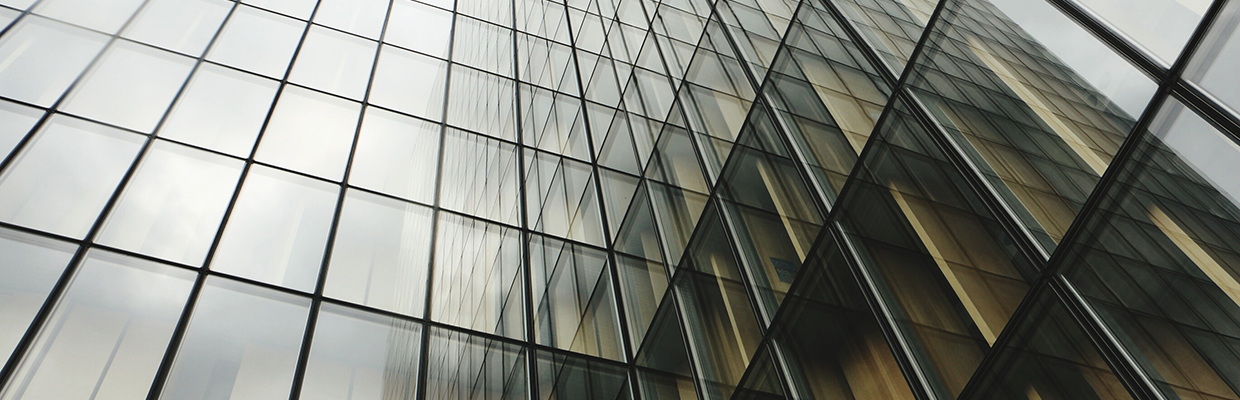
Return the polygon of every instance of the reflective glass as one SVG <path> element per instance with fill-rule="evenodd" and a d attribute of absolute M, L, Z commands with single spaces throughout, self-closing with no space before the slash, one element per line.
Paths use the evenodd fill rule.
<path fill-rule="evenodd" d="M 343 177 L 358 122 L 361 104 L 294 86 L 286 86 L 279 98 L 255 154 L 257 160 L 338 182 Z"/>
<path fill-rule="evenodd" d="M 141 149 L 144 137 L 84 121 L 56 115 L 46 124 L 0 176 L 0 220 L 7 222 L 76 238 L 84 238 Z"/>
<path fill-rule="evenodd" d="M 317 0 L 244 0 L 243 3 L 273 11 L 300 19 L 304 20 L 309 19 L 316 7 Z"/>
<path fill-rule="evenodd" d="M 40 17 L 27 17 L 6 32 L 0 40 L 0 60 L 4 60 L 0 70 L 0 95 L 45 107 L 50 106 L 56 101 L 102 49 L 108 41 L 107 36 Z"/>
<path fill-rule="evenodd" d="M 0 254 L 5 254 L 5 260 L 0 262 L 0 276 L 4 277 L 0 282 L 0 358 L 7 360 L 18 344 L 72 257 L 76 246 L 6 229 L 0 229 Z"/>
<path fill-rule="evenodd" d="M 391 12 L 384 37 L 384 42 L 437 57 L 447 58 L 448 54 L 453 20 L 452 13 L 412 1 L 393 1 L 391 8 Z"/>
<path fill-rule="evenodd" d="M 507 29 L 458 14 L 453 29 L 453 38 L 452 61 L 506 77 L 512 77 L 514 65 L 512 61 L 514 48 L 512 31 Z"/>
<path fill-rule="evenodd" d="M 142 5 L 145 0 L 46 0 L 39 3 L 33 11 L 39 14 L 106 33 L 111 34 L 116 33 Z"/>
<path fill-rule="evenodd" d="M 622 360 L 620 328 L 613 297 L 606 253 L 544 236 L 536 235 L 530 238 L 531 279 L 532 291 L 535 297 L 535 331 L 538 343 L 587 354 L 618 360 Z"/>
<path fill-rule="evenodd" d="M 1135 40 L 1137 45 L 1144 47 L 1150 51 L 1168 67 L 1175 61 L 1213 0 L 1142 0 L 1116 1 L 1094 0 L 1075 0 Z"/>
<path fill-rule="evenodd" d="M 524 276 L 522 272 L 522 253 L 520 235 L 516 230 L 490 223 L 441 212 L 439 218 L 434 261 L 430 318 L 453 325 L 518 339 L 525 338 Z"/>
<path fill-rule="evenodd" d="M 520 222 L 519 208 L 520 192 L 516 150 L 513 145 L 483 136 L 449 128 L 444 137 L 440 184 L 440 205 L 449 209 L 514 225 Z"/>
<path fill-rule="evenodd" d="M 304 23 L 287 17 L 248 7 L 238 6 L 224 26 L 206 59 L 278 79 L 284 76 L 304 30 Z"/>
<path fill-rule="evenodd" d="M 438 121 L 442 119 L 448 64 L 436 59 L 390 46 L 382 46 L 374 74 L 374 81 L 368 101 L 373 104 L 420 117 Z"/>
<path fill-rule="evenodd" d="M 529 376 L 526 367 L 527 351 L 520 346 L 440 328 L 434 328 L 429 331 L 430 336 L 428 352 L 425 399 L 447 399 L 451 398 L 466 399 L 516 400 L 529 398 L 527 382 Z"/>
<path fill-rule="evenodd" d="M 124 33 L 124 37 L 192 56 L 199 56 L 204 51 L 234 5 L 234 3 L 224 0 L 154 0 L 148 3 L 132 24 Z"/>
<path fill-rule="evenodd" d="M 289 78 L 291 82 L 356 100 L 360 100 L 364 97 L 374 59 L 377 43 L 329 29 L 318 27 L 312 27 L 307 34 L 298 54 Z"/>
<path fill-rule="evenodd" d="M 432 227 L 432 212 L 430 208 L 351 189 L 346 196 L 337 229 L 326 279 L 325 295 L 338 299 L 413 316 L 422 316 L 425 306 Z"/>
<path fill-rule="evenodd" d="M 256 165 L 250 169 L 226 224 L 224 232 L 210 265 L 211 269 L 307 292 L 312 291 L 317 281 L 339 188 L 335 185 Z"/>
<path fill-rule="evenodd" d="M 22 361 L 9 385 L 0 396 L 4 400 L 33 399 L 125 399 L 146 398 L 187 300 L 196 275 L 192 271 L 93 250 L 84 261 L 27 355 Z"/>
<path fill-rule="evenodd" d="M 97 241 L 104 244 L 188 265 L 200 265 L 206 256 L 238 181 L 243 165 L 242 161 L 158 140 L 145 155 L 101 230 Z"/>
<path fill-rule="evenodd" d="M 359 135 L 349 176 L 349 184 L 430 205 L 435 198 L 435 180 L 437 175 L 440 134 L 440 125 L 416 119 L 375 108 L 367 108 Z"/>
<path fill-rule="evenodd" d="M 266 118 L 278 88 L 278 82 L 213 64 L 202 63 L 170 113 L 158 135 L 163 137 L 241 157 L 248 157 L 253 149 L 256 138 Z"/>
<path fill-rule="evenodd" d="M 271 399 L 288 398 L 291 388 L 310 305 L 309 299 L 212 276 L 206 282 L 192 310 L 192 316 L 160 397 L 168 400 Z"/>
<path fill-rule="evenodd" d="M 448 107 L 446 122 L 456 126 L 511 141 L 516 139 L 515 85 L 513 81 L 472 69 L 454 65 L 452 69 Z"/>
<path fill-rule="evenodd" d="M 539 352 L 536 362 L 538 387 L 540 392 L 536 398 L 542 400 L 570 399 L 593 400 L 626 400 L 632 398 L 628 393 L 626 368 L 589 359 L 543 352 Z"/>
<path fill-rule="evenodd" d="M 1240 167 L 1240 141 L 1232 134 L 1222 132 L 1172 97 L 1163 106 L 1112 190 L 1106 193 L 1097 214 L 1085 223 L 1082 237 L 1064 260 L 1064 273 L 1167 398 L 1240 398 L 1240 358 L 1234 350 L 1240 346 L 1240 233 L 1240 181 L 1235 176 Z"/>
<path fill-rule="evenodd" d="M 422 338 L 422 327 L 416 323 L 366 313 L 325 303 L 319 312 L 300 397 L 305 400 L 412 400 L 416 398 L 419 360 Z"/>
<path fill-rule="evenodd" d="M 21 140 L 27 135 L 43 114 L 42 110 L 6 101 L 0 101 L 0 159 L 7 157 Z"/>
<path fill-rule="evenodd" d="M 378 39 L 383 28 L 384 20 L 387 14 L 390 1 L 384 0 L 322 0 L 319 5 L 314 19 L 315 23 L 352 33 L 372 39 Z"/>
<path fill-rule="evenodd" d="M 1231 1 L 1219 15 L 1216 22 L 1200 45 L 1184 73 L 1184 77 L 1199 85 L 1231 109 L 1233 113 L 1240 114 L 1240 77 L 1236 72 L 1236 66 L 1240 64 L 1240 4 Z"/>
<path fill-rule="evenodd" d="M 194 59 L 122 40 L 116 42 L 101 58 L 92 70 L 86 74 L 62 106 L 65 111 L 84 117 L 146 133 L 154 130 L 189 75 L 194 64 Z"/>

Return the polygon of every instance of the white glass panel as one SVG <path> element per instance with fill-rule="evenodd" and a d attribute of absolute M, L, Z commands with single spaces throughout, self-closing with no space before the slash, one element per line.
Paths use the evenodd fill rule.
<path fill-rule="evenodd" d="M 281 95 L 256 153 L 257 160 L 328 179 L 338 181 L 342 178 L 357 126 L 361 104 L 293 86 L 287 86 Z"/>
<path fill-rule="evenodd" d="M 143 132 L 152 132 L 188 76 L 195 62 L 190 58 L 122 40 L 116 42 L 85 77 L 83 81 L 71 94 L 63 108 L 70 113 Z"/>
<path fill-rule="evenodd" d="M 205 62 L 196 72 L 159 133 L 160 136 L 242 157 L 248 157 L 270 109 L 279 84 L 275 81 Z"/>

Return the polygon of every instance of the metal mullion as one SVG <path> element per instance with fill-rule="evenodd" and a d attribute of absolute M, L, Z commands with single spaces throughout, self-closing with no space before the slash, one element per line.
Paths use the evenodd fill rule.
<path fill-rule="evenodd" d="M 87 254 L 94 247 L 93 243 L 128 184 L 137 171 L 154 141 L 154 134 L 144 134 L 143 144 L 95 220 L 84 239 L 71 241 L 79 247 L 51 290 L 7 361 L 0 370 L 0 389 L 6 388 L 21 363 L 26 357 L 43 326 L 47 323 L 83 263 Z M 120 38 L 120 33 L 127 29 L 151 0 L 144 0 L 125 21 L 115 34 L 110 34 L 107 42 L 74 80 L 40 118 L 0 164 L 0 170 L 6 169 L 51 119 L 59 113 L 59 108 L 111 50 Z M 172 100 L 152 131 L 158 131 L 167 119 L 173 104 L 183 93 L 193 75 L 203 62 L 199 56 Z M 6 28 L 5 32 L 17 23 L 20 18 L 27 16 L 41 1 L 36 1 Z M 207 48 L 212 47 L 223 25 L 217 30 Z M 191 289 L 191 296 L 199 288 Z"/>
<path fill-rule="evenodd" d="M 1196 112 L 1199 116 L 1213 124 L 1222 133 L 1240 146 L 1240 112 L 1232 109 L 1199 86 L 1185 79 L 1180 79 L 1172 89 L 1172 94 L 1176 99 Z"/>
<path fill-rule="evenodd" d="M 1101 41 L 1146 74 L 1158 81 L 1164 80 L 1173 75 L 1170 70 L 1154 58 L 1151 52 L 1142 50 L 1139 44 L 1113 27 L 1099 16 L 1081 6 L 1074 0 L 1044 0 Z M 1205 25 L 1206 20 L 1203 18 L 1198 24 Z M 1226 2 L 1224 0 L 1219 0 L 1214 3 Z M 1178 73 L 1173 74 L 1178 77 Z"/>
<path fill-rule="evenodd" d="M 347 193 L 349 192 L 349 180 L 357 146 L 365 119 L 370 94 L 373 88 L 375 75 L 379 60 L 392 6 L 394 0 L 390 0 L 387 9 L 378 39 L 374 41 L 375 49 L 368 80 L 362 99 L 357 125 L 354 129 L 353 138 L 343 174 L 338 185 L 340 189 L 320 264 L 320 269 L 313 294 L 311 298 L 311 304 L 307 321 L 289 395 L 289 400 L 299 400 L 304 382 L 304 376 L 307 366 L 323 298 L 330 262 L 333 252 Z M 353 35 L 353 36 L 371 42 L 369 38 Z M 351 35 L 351 33 L 336 30 Z"/>
<path fill-rule="evenodd" d="M 522 261 L 519 267 L 521 268 L 525 333 L 525 342 L 521 347 L 521 353 L 525 354 L 526 364 L 527 396 L 534 396 L 538 394 L 537 358 L 532 346 L 528 345 L 537 341 L 536 327 L 534 321 L 537 315 L 534 310 L 534 297 L 532 291 L 532 282 L 530 250 L 530 242 L 534 234 L 529 223 L 529 214 L 527 196 L 526 150 L 524 136 L 524 125 L 522 121 L 522 82 L 520 78 L 521 66 L 520 50 L 518 44 L 520 37 L 516 21 L 517 9 L 516 0 L 509 0 L 508 3 L 512 6 L 511 25 L 505 28 L 511 32 L 512 68 L 513 96 L 515 120 L 515 148 L 517 163 L 517 185 L 521 228 L 519 236 Z M 560 160 L 557 167 L 562 167 L 564 161 Z M 547 206 L 540 201 L 540 206 Z"/>
<path fill-rule="evenodd" d="M 288 83 L 287 81 L 312 23 L 307 19 L 302 34 L 282 78 L 258 134 L 247 158 L 237 182 L 236 188 L 233 192 L 209 249 L 207 256 L 198 270 L 198 274 L 183 312 L 177 323 L 147 396 L 147 400 L 157 400 L 161 395 L 181 344 L 188 330 L 197 301 L 205 285 L 208 275 L 221 275 L 215 272 L 210 272 L 209 268 L 221 241 L 228 221 L 240 196 L 244 183 L 253 164 L 257 149 L 274 113 L 279 98 Z M 241 4 L 234 5 L 198 61 L 195 70 L 202 64 L 206 62 L 205 58 L 220 36 L 229 20 Z M 317 1 L 310 17 L 311 20 L 319 5 Z M 183 88 L 188 85 L 188 80 Z M 165 119 L 169 113 L 165 113 Z"/>

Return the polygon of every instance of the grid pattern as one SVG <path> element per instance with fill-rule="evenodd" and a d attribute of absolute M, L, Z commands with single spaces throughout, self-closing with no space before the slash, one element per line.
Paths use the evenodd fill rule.
<path fill-rule="evenodd" d="M 1240 61 L 1240 1 L 1220 0 L 901 0 L 0 0 L 0 360 L 0 399 L 835 399 L 1240 399 L 1240 81 L 1233 72 Z"/>

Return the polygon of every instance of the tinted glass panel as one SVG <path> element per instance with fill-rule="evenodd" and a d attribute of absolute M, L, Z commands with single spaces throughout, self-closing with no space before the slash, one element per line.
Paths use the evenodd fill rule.
<path fill-rule="evenodd" d="M 409 315 L 422 316 L 425 305 L 432 227 L 432 209 L 355 190 L 347 194 L 337 230 L 328 271 L 325 294 L 334 298 Z"/>
<path fill-rule="evenodd" d="M 328 304 L 320 309 L 300 397 L 306 400 L 411 400 L 416 398 L 422 326 L 408 321 L 379 316 Z"/>

